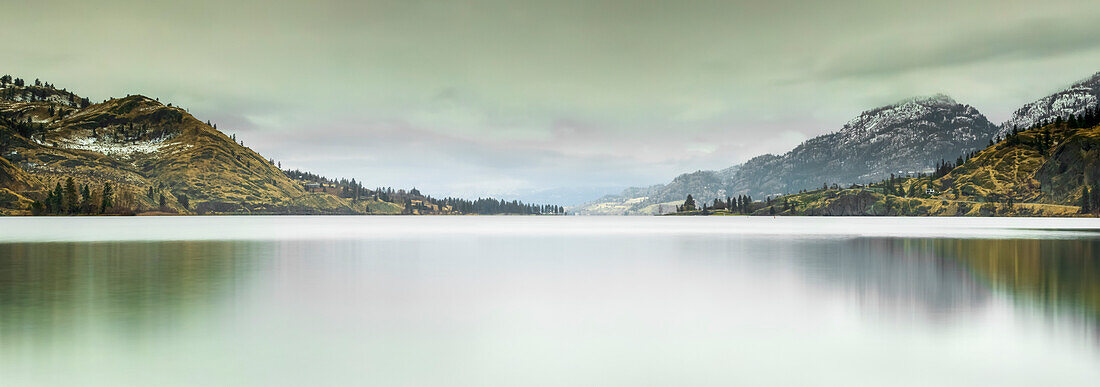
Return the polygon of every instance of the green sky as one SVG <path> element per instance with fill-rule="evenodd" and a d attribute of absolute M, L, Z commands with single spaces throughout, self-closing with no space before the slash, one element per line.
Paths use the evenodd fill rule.
<path fill-rule="evenodd" d="M 38 77 L 95 99 L 141 93 L 189 108 L 200 119 L 210 119 L 267 156 L 329 176 L 356 177 L 374 185 L 416 186 L 436 194 L 537 196 L 532 192 L 563 187 L 590 193 L 665 181 L 680 172 L 727 167 L 764 152 L 784 152 L 809 137 L 835 130 L 860 111 L 917 95 L 944 93 L 977 108 L 998 123 L 1018 106 L 1100 70 L 1100 2 L 1094 1 L 536 1 L 39 1 L 3 6 L 3 72 L 30 79 Z"/>

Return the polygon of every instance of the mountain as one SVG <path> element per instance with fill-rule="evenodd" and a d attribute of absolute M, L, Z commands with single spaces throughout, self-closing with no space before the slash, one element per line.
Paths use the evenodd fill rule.
<path fill-rule="evenodd" d="M 1020 130 L 1028 129 L 1038 124 L 1049 123 L 1060 117 L 1064 119 L 1072 115 L 1080 115 L 1088 109 L 1096 107 L 1100 91 L 1100 73 L 1096 73 L 1091 77 L 1078 82 L 1065 89 L 1027 104 L 1015 111 L 1007 121 L 1003 123 L 998 134 L 1003 139 L 1014 127 Z"/>
<path fill-rule="evenodd" d="M 930 97 L 910 99 L 896 104 L 866 111 L 844 125 L 839 131 L 810 139 L 782 156 L 764 155 L 746 162 L 731 183 L 735 191 L 742 191 L 759 198 L 819 187 L 826 183 L 846 185 L 879 180 L 892 174 L 904 175 L 930 171 L 938 160 L 949 160 L 983 147 L 998 129 L 973 107 L 960 104 L 943 94 Z"/>
<path fill-rule="evenodd" d="M 78 186 L 100 187 L 105 182 L 112 182 L 118 206 L 176 211 L 217 212 L 256 212 L 353 213 L 354 209 L 339 201 L 321 194 L 310 194 L 262 156 L 195 118 L 181 108 L 162 104 L 154 99 L 138 95 L 91 104 L 71 93 L 40 86 L 6 86 L 0 93 L 0 129 L 3 133 L 3 155 L 6 160 L 43 183 L 45 190 L 72 178 Z M 41 187 L 4 185 L 27 196 L 42 199 Z M 165 196 L 165 208 L 160 208 L 160 194 Z"/>
<path fill-rule="evenodd" d="M 682 203 L 687 194 L 691 194 L 703 198 L 723 198 L 733 194 L 729 186 L 729 182 L 741 166 L 734 166 L 719 171 L 703 170 L 679 175 L 667 184 L 660 184 L 647 187 L 631 187 L 616 195 L 608 195 L 595 201 L 572 208 L 569 211 L 583 215 L 621 215 L 625 214 L 644 215 L 651 215 L 675 211 L 675 206 Z"/>
<path fill-rule="evenodd" d="M 783 155 L 760 155 L 724 173 L 704 171 L 683 175 L 667 185 L 651 187 L 645 190 L 628 190 L 614 197 L 608 197 L 575 209 L 579 213 L 629 213 L 648 212 L 656 202 L 682 201 L 689 192 L 699 200 L 710 201 L 715 198 L 747 194 L 759 199 L 820 187 L 825 183 L 847 185 L 879 180 L 892 174 L 904 175 L 931 171 L 938 160 L 951 160 L 985 146 L 999 128 L 971 106 L 960 104 L 944 94 L 929 97 L 917 98 L 866 111 L 849 121 L 838 131 L 810 139 Z"/>
<path fill-rule="evenodd" d="M 36 212 L 69 214 L 84 213 L 134 213 L 145 212 L 275 214 L 355 214 L 374 213 L 397 214 L 458 213 L 560 213 L 562 208 L 486 199 L 476 201 L 431 198 L 416 190 L 366 189 L 354 180 L 331 180 L 307 172 L 282 170 L 276 162 L 263 156 L 182 109 L 145 96 L 134 95 L 93 104 L 88 99 L 46 83 L 24 84 L 23 80 L 0 77 L 0 214 Z M 104 195 L 111 199 L 108 207 L 102 204 Z"/>
<path fill-rule="evenodd" d="M 928 176 L 884 181 L 869 186 L 846 189 L 819 189 L 776 199 L 768 203 L 760 203 L 755 215 L 861 215 L 1018 216 L 1079 216 L 1083 212 L 1098 212 L 1100 206 L 1100 110 L 1086 111 L 1089 118 L 1071 123 L 1063 122 L 1022 131 L 984 149 L 945 171 Z"/>

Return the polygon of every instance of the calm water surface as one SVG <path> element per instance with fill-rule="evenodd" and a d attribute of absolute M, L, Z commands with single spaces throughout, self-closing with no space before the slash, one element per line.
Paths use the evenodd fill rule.
<path fill-rule="evenodd" d="M 1095 386 L 1100 377 L 1100 233 L 1095 219 L 836 218 L 466 217 L 169 217 L 161 218 L 0 218 L 0 385 L 369 385 L 390 386 L 497 385 L 716 385 L 948 385 Z"/>

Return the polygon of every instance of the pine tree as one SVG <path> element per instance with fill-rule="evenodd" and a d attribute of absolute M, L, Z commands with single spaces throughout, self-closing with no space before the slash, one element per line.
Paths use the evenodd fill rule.
<path fill-rule="evenodd" d="M 91 198 L 90 187 L 86 184 L 81 188 L 81 192 L 80 213 L 88 213 L 92 212 L 91 208 L 92 206 L 91 202 Z"/>
<path fill-rule="evenodd" d="M 79 200 L 77 188 L 72 178 L 70 176 L 66 181 L 64 191 L 64 211 L 73 214 L 79 212 Z"/>
<path fill-rule="evenodd" d="M 53 205 L 53 213 L 60 214 L 66 211 L 65 204 L 62 187 L 59 181 L 54 188 L 53 197 L 54 202 Z"/>
<path fill-rule="evenodd" d="M 688 194 L 685 201 L 683 205 L 684 210 L 687 211 L 692 211 L 696 209 L 696 206 L 695 201 L 691 194 Z"/>
<path fill-rule="evenodd" d="M 113 205 L 113 190 L 109 182 L 105 182 L 102 189 L 101 200 L 99 211 L 101 213 L 106 213 Z"/>
<path fill-rule="evenodd" d="M 43 206 L 44 213 L 51 214 L 55 213 L 55 209 L 56 209 L 55 205 L 54 190 L 48 190 Z"/>

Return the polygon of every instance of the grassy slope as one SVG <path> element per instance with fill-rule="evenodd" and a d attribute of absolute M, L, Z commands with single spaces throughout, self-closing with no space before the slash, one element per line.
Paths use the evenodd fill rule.
<path fill-rule="evenodd" d="M 131 201 L 134 207 L 150 209 L 159 205 L 145 195 L 150 186 L 166 195 L 168 208 L 185 213 L 177 198 L 185 194 L 190 200 L 192 209 L 216 212 L 271 213 L 363 213 L 369 208 L 376 213 L 397 213 L 401 208 L 391 203 L 366 201 L 354 202 L 329 195 L 308 193 L 263 157 L 177 107 L 169 107 L 144 96 L 132 96 L 121 99 L 114 99 L 79 110 L 72 109 L 64 118 L 49 115 L 50 104 L 45 102 L 2 102 L 0 108 L 20 118 L 45 123 L 48 129 L 44 141 L 36 137 L 34 142 L 14 135 L 13 148 L 18 152 L 17 165 L 42 183 L 31 188 L 10 184 L 0 184 L 28 197 L 40 199 L 44 196 L 42 186 L 49 188 L 71 176 L 79 185 L 87 184 L 98 189 L 105 181 L 115 185 L 116 198 Z M 139 137 L 143 145 L 163 138 L 154 152 L 117 152 L 82 150 L 79 140 L 123 135 Z"/>
<path fill-rule="evenodd" d="M 1019 202 L 1036 202 L 1058 204 L 1073 204 L 1073 199 L 1064 194 L 1056 197 L 1044 193 L 1040 170 L 1052 163 L 1052 155 L 1067 152 L 1072 143 L 1080 142 L 1100 144 L 1100 128 L 1080 129 L 1070 129 L 1064 126 L 1051 125 L 1046 127 L 1024 131 L 1018 135 L 1019 142 L 1003 141 L 982 151 L 973 158 L 936 181 L 936 185 L 947 188 L 944 192 L 953 194 L 957 193 L 960 198 L 980 198 L 1002 196 L 1010 196 Z M 1052 146 L 1043 146 L 1039 140 L 1041 134 L 1049 134 L 1055 142 Z M 1059 183 L 1047 182 L 1061 185 L 1069 182 L 1064 181 Z M 1078 193 L 1080 188 L 1074 187 Z M 1069 184 L 1075 186 L 1080 183 Z"/>
<path fill-rule="evenodd" d="M 933 195 L 918 194 L 908 197 L 881 194 L 881 190 L 862 189 L 816 190 L 775 200 L 772 205 L 778 215 L 871 215 L 936 216 L 1077 216 L 1082 184 L 1100 177 L 1100 127 L 1073 129 L 1063 125 L 1050 125 L 1045 127 L 1021 132 L 1017 141 L 1003 141 L 982 151 L 940 179 L 912 178 L 901 180 L 899 184 L 907 192 L 923 193 L 932 188 Z M 771 211 L 766 205 L 757 215 L 769 215 Z M 1044 144 L 1040 139 L 1047 135 L 1054 141 Z M 1016 203 L 1010 206 L 1006 202 L 1009 197 Z"/>

